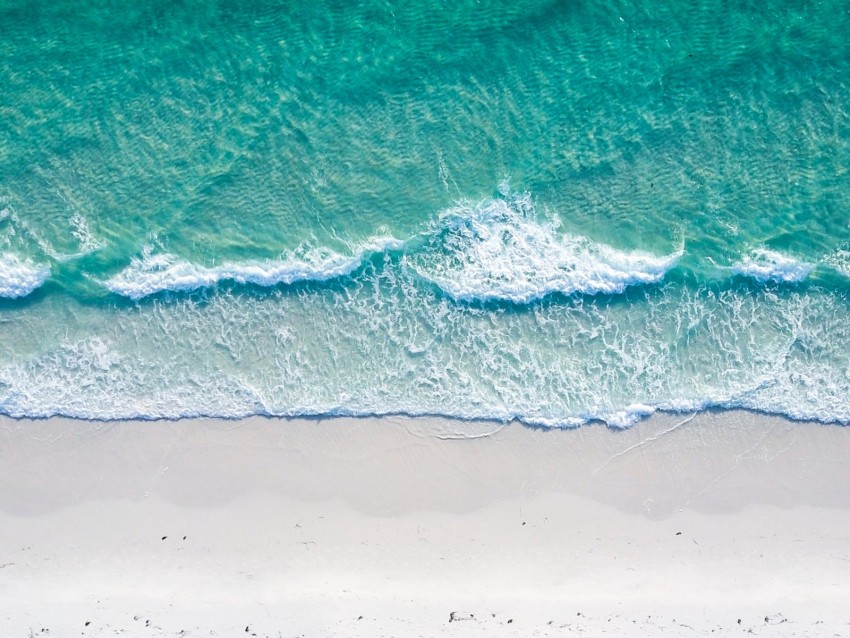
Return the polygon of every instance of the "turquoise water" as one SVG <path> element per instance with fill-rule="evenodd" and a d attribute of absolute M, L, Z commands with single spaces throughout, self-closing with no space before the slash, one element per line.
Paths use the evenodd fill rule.
<path fill-rule="evenodd" d="M 550 426 L 572 426 L 598 418 L 625 427 L 656 410 L 742 407 L 804 419 L 850 423 L 850 7 L 841 1 L 756 3 L 682 2 L 237 2 L 0 2 L 0 413 L 16 416 L 66 415 L 89 418 L 398 413 L 510 419 Z"/>

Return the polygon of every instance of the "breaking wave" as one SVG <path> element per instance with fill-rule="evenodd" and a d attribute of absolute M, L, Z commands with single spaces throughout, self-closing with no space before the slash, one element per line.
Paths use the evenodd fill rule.
<path fill-rule="evenodd" d="M 209 267 L 193 264 L 169 254 L 155 254 L 150 246 L 144 248 L 142 257 L 133 259 L 127 268 L 103 283 L 112 292 L 137 300 L 162 291 L 186 291 L 213 286 L 223 281 L 264 286 L 293 283 L 299 281 L 323 281 L 349 274 L 361 265 L 364 255 L 348 256 L 327 250 L 315 249 L 303 249 L 276 260 L 253 261 L 242 263 L 230 263 Z M 364 252 L 375 252 L 400 246 L 401 242 L 390 238 L 374 239 Z"/>
<path fill-rule="evenodd" d="M 50 275 L 50 267 L 37 265 L 27 260 L 22 260 L 13 254 L 0 254 L 0 297 L 11 298 L 20 298 L 28 295 L 41 286 Z"/>
<path fill-rule="evenodd" d="M 504 301 L 527 303 L 555 293 L 614 294 L 623 292 L 628 286 L 659 283 L 682 255 L 683 250 L 661 257 L 640 251 L 621 251 L 582 237 L 559 232 L 557 220 L 543 220 L 536 214 L 529 195 L 525 194 L 481 201 L 476 205 L 463 204 L 444 212 L 434 226 L 422 250 L 406 256 L 405 261 L 420 277 L 436 285 L 456 301 Z"/>
<path fill-rule="evenodd" d="M 305 281 L 324 281 L 353 274 L 372 254 L 402 252 L 401 268 L 438 287 L 455 301 L 504 301 L 526 303 L 554 294 L 618 294 L 630 286 L 659 283 L 683 254 L 682 248 L 670 255 L 657 256 L 641 251 L 622 251 L 583 237 L 560 232 L 556 219 L 546 219 L 536 213 L 529 195 L 506 195 L 500 198 L 486 199 L 476 204 L 460 204 L 443 212 L 424 232 L 406 241 L 384 237 L 372 238 L 346 255 L 327 249 L 305 247 L 284 255 L 280 259 L 202 266 L 146 247 L 141 257 L 134 258 L 128 267 L 103 283 L 110 291 L 136 300 L 164 291 L 185 291 L 214 286 L 223 281 L 268 286 Z"/>
<path fill-rule="evenodd" d="M 803 281 L 815 267 L 815 264 L 799 261 L 775 251 L 760 248 L 752 251 L 733 267 L 733 271 L 737 274 L 764 282 L 770 281 L 784 283 L 797 283 Z"/>

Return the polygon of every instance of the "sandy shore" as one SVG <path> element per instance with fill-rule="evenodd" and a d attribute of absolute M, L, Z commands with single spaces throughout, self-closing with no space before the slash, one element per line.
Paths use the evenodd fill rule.
<path fill-rule="evenodd" d="M 521 426 L 407 418 L 93 423 L 61 419 L 38 421 L 0 419 L 0 627 L 2 636 L 236 636 L 395 636 L 698 635 L 824 636 L 850 633 L 850 429 L 733 412 L 720 414 L 660 415 L 622 433 L 593 425 L 571 431 L 538 430 Z"/>

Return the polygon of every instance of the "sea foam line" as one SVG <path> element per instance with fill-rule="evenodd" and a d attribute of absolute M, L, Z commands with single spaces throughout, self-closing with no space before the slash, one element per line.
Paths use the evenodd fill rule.
<path fill-rule="evenodd" d="M 759 248 L 744 256 L 732 269 L 736 274 L 755 279 L 762 282 L 771 281 L 783 283 L 795 283 L 803 281 L 815 267 L 815 264 L 799 261 L 781 253 L 763 248 Z"/>
<path fill-rule="evenodd" d="M 50 275 L 50 267 L 34 264 L 28 260 L 22 260 L 14 254 L 0 254 L 0 297 L 11 298 L 18 298 L 26 296 L 42 285 Z"/>
<path fill-rule="evenodd" d="M 300 281 L 324 281 L 349 274 L 360 266 L 365 256 L 371 253 L 400 248 L 404 243 L 392 238 L 375 238 L 365 245 L 362 252 L 354 256 L 347 256 L 329 250 L 307 249 L 288 254 L 277 260 L 260 260 L 241 263 L 226 263 L 216 266 L 208 267 L 195 264 L 166 253 L 155 254 L 150 246 L 145 246 L 141 257 L 133 258 L 129 266 L 102 284 L 112 292 L 137 300 L 162 291 L 186 291 L 213 286 L 223 281 L 233 281 L 240 284 L 253 284 L 261 286 L 272 286 L 283 283 L 288 284 Z"/>
<path fill-rule="evenodd" d="M 462 203 L 445 211 L 422 233 L 407 241 L 384 237 L 373 238 L 346 255 L 326 249 L 301 249 L 276 260 L 227 263 L 212 267 L 193 264 L 169 254 L 155 254 L 149 246 L 122 271 L 103 283 L 111 291 L 136 300 L 165 290 L 184 291 L 213 286 L 225 280 L 267 286 L 305 281 L 322 281 L 352 274 L 370 254 L 391 251 L 402 251 L 401 267 L 423 281 L 430 282 L 456 301 L 487 301 L 500 300 L 527 303 L 555 293 L 616 294 L 631 286 L 658 283 L 683 255 L 683 248 L 669 255 L 658 256 L 642 251 L 622 251 L 580 236 L 560 233 L 557 220 L 537 215 L 529 194 L 511 195 L 506 188 L 501 198 L 483 200 L 476 204 Z"/>

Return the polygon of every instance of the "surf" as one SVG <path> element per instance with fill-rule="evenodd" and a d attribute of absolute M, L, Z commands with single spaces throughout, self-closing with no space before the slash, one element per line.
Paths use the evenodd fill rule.
<path fill-rule="evenodd" d="M 505 186 L 499 198 L 486 198 L 475 203 L 464 201 L 441 212 L 422 232 L 405 240 L 389 237 L 372 237 L 359 245 L 349 241 L 349 254 L 307 244 L 294 251 L 284 252 L 279 259 L 228 262 L 212 266 L 200 265 L 148 246 L 126 268 L 101 283 L 110 291 L 136 301 L 164 291 L 181 292 L 213 287 L 225 281 L 269 287 L 304 282 L 321 282 L 354 275 L 371 257 L 399 255 L 401 267 L 426 284 L 434 285 L 456 302 L 503 301 L 524 305 L 554 294 L 619 294 L 631 286 L 658 284 L 684 254 L 684 246 L 669 255 L 658 256 L 642 251 L 622 251 L 579 235 L 562 232 L 556 217 L 538 213 L 529 193 L 511 194 Z"/>
<path fill-rule="evenodd" d="M 555 294 L 619 294 L 630 286 L 658 284 L 684 254 L 684 246 L 669 255 L 658 256 L 642 251 L 623 251 L 578 235 L 561 232 L 558 219 L 538 213 L 529 193 L 511 194 L 503 184 L 501 197 L 485 199 L 476 203 L 464 202 L 443 212 L 427 234 L 419 251 L 405 255 L 404 263 L 422 279 L 434 284 L 456 301 L 505 301 L 524 304 Z"/>
<path fill-rule="evenodd" d="M 13 299 L 27 296 L 43 285 L 50 275 L 50 267 L 36 264 L 29 260 L 24 260 L 13 254 L 0 254 L 0 297 Z"/>
<path fill-rule="evenodd" d="M 763 248 L 758 248 L 743 256 L 739 262 L 731 268 L 735 274 L 762 282 L 799 283 L 806 279 L 815 268 L 817 264 L 801 261 L 776 251 Z"/>
<path fill-rule="evenodd" d="M 226 281 L 267 287 L 304 281 L 325 281 L 350 274 L 359 267 L 368 255 L 400 246 L 400 242 L 391 238 L 375 238 L 365 246 L 360 254 L 349 256 L 325 249 L 315 248 L 303 248 L 273 260 L 259 260 L 236 263 L 230 262 L 215 266 L 197 265 L 167 253 L 155 253 L 151 246 L 145 246 L 141 256 L 132 259 L 130 265 L 120 272 L 102 283 L 111 292 L 136 300 L 164 291 L 183 292 L 210 287 Z"/>

